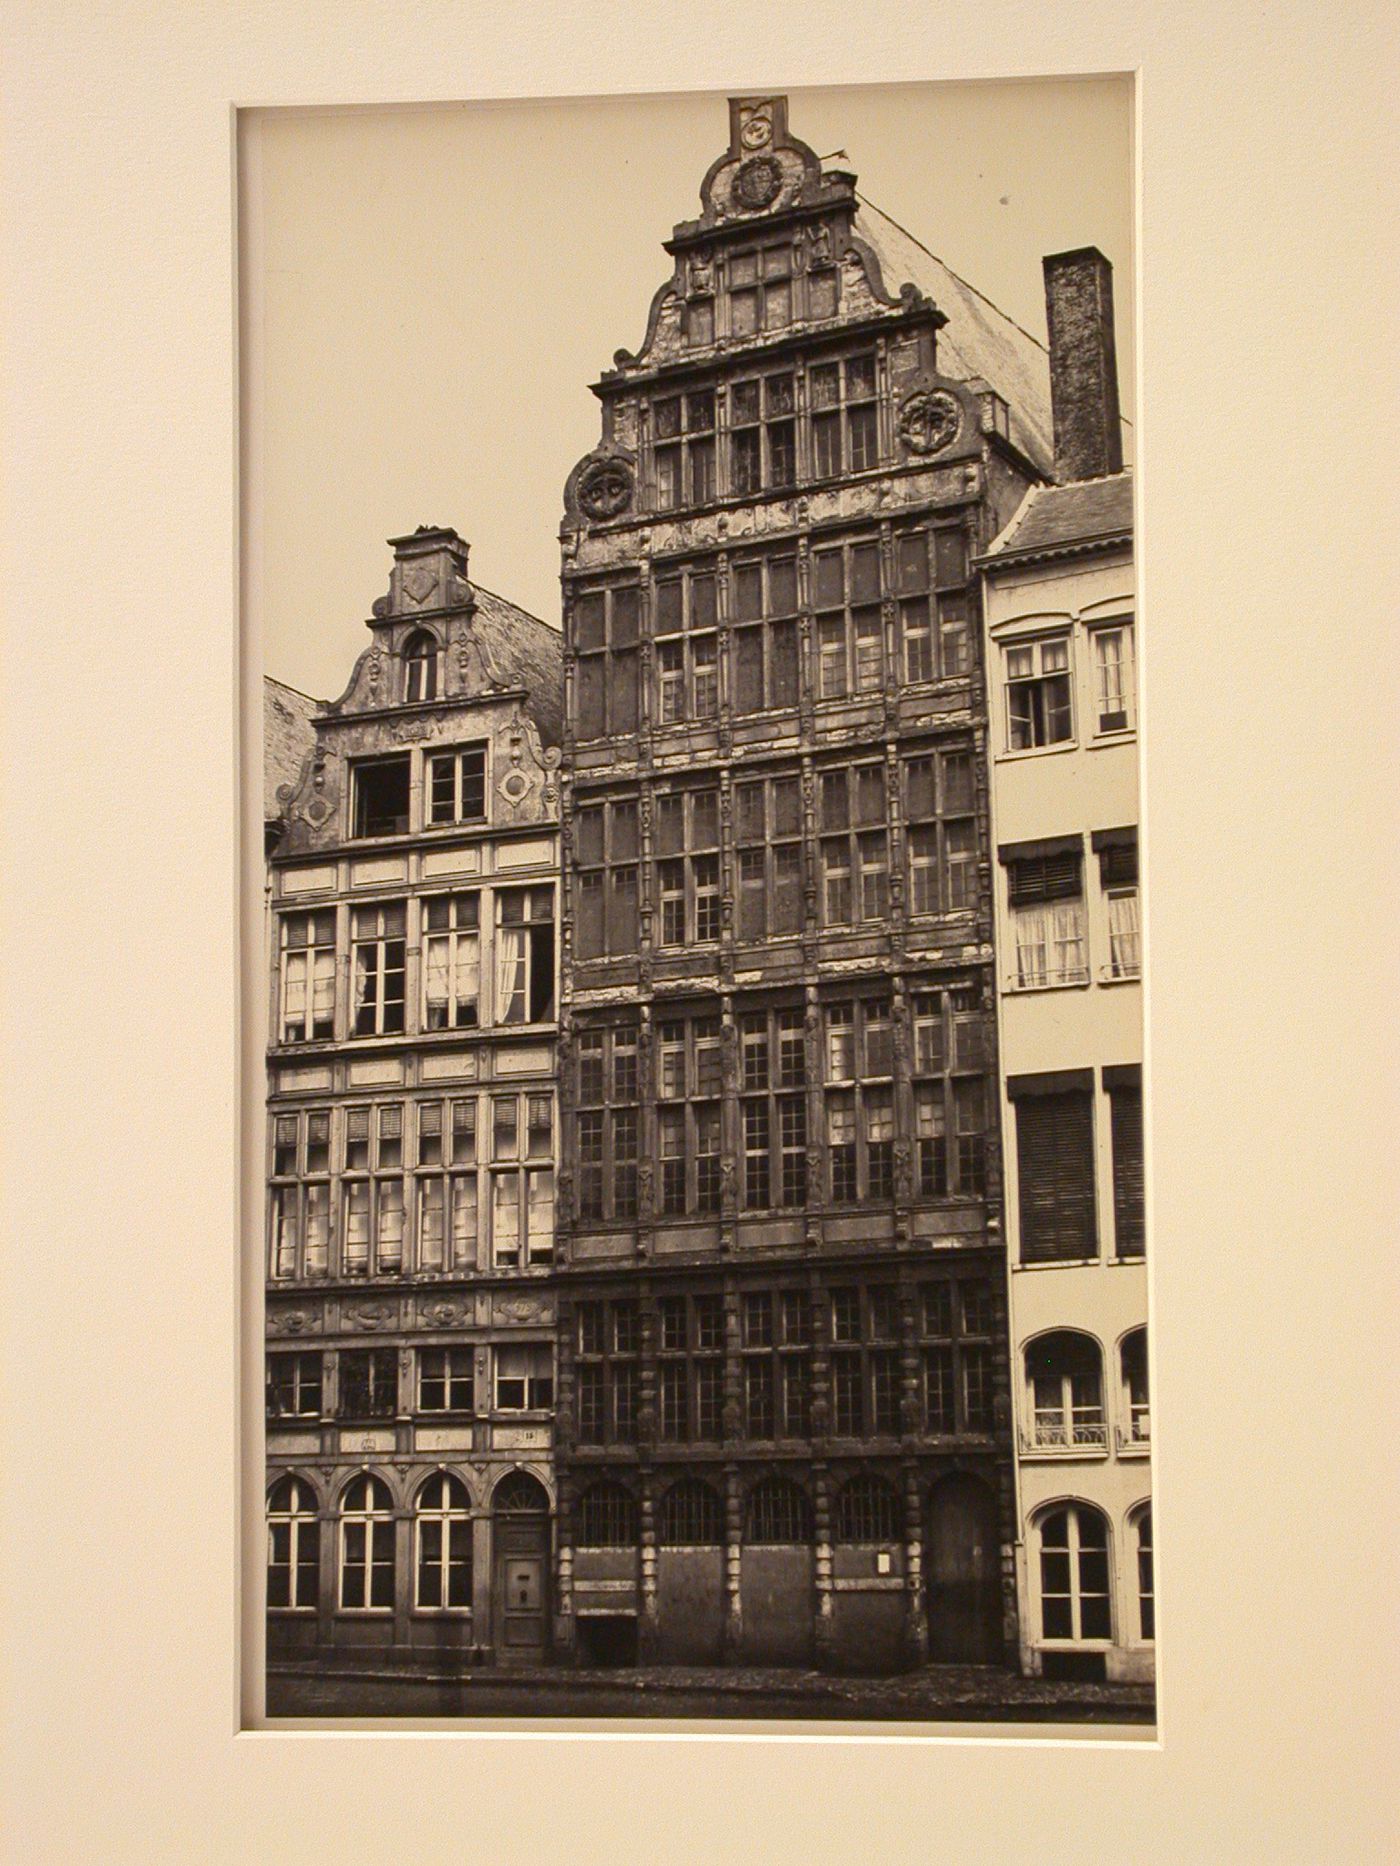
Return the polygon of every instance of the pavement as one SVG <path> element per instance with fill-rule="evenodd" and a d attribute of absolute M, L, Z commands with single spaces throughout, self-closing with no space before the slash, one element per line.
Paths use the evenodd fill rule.
<path fill-rule="evenodd" d="M 1036 1723 L 1151 1726 L 1156 1716 L 1152 1685 L 1090 1684 L 1030 1679 L 993 1667 L 930 1665 L 892 1677 L 864 1678 L 777 1667 L 646 1667 L 599 1670 L 495 1670 L 409 1676 L 341 1667 L 316 1673 L 270 1666 L 268 1677 L 268 1715 L 281 1718 L 374 1717 L 585 1719 L 778 1719 L 789 1721 Z"/>

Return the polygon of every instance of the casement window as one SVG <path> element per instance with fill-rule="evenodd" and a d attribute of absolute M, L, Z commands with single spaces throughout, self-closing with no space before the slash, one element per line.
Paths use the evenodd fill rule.
<path fill-rule="evenodd" d="M 974 911 L 978 899 L 974 769 L 971 751 L 960 748 L 904 761 L 904 784 L 909 872 L 908 895 L 910 913 L 917 915 Z"/>
<path fill-rule="evenodd" d="M 554 1403 L 553 1350 L 548 1342 L 519 1344 L 500 1344 L 494 1349 L 495 1372 L 495 1409 L 499 1412 L 550 1411 Z"/>
<path fill-rule="evenodd" d="M 812 598 L 817 646 L 817 698 L 827 700 L 882 689 L 885 676 L 884 631 L 881 603 L 880 545 L 874 539 L 815 550 L 812 556 Z"/>
<path fill-rule="evenodd" d="M 439 1101 L 420 1103 L 417 1112 L 417 1267 L 422 1272 L 474 1266 L 477 1260 L 478 1202 L 476 1167 L 477 1107 L 475 1097 L 453 1100 L 445 1105 Z"/>
<path fill-rule="evenodd" d="M 1145 1252 L 1145 1206 L 1141 1074 L 1139 1066 L 1130 1065 L 1104 1071 L 1110 1106 L 1115 1254 L 1118 1258 L 1140 1258 Z"/>
<path fill-rule="evenodd" d="M 268 1538 L 267 1577 L 267 1608 L 315 1610 L 319 1602 L 320 1528 L 313 1490 L 303 1479 L 288 1475 L 279 1481 L 269 1495 L 267 1510 Z"/>
<path fill-rule="evenodd" d="M 835 477 L 846 471 L 860 472 L 878 465 L 878 439 L 875 355 L 863 354 L 837 362 L 811 365 L 808 374 L 812 433 L 813 471 L 817 478 Z"/>
<path fill-rule="evenodd" d="M 1069 637 L 1059 636 L 1005 647 L 1007 723 L 1007 748 L 1011 751 L 1033 749 L 1070 741 L 1073 735 Z"/>
<path fill-rule="evenodd" d="M 1141 1509 L 1134 1522 L 1134 1527 L 1137 1546 L 1137 1591 L 1139 1614 L 1139 1636 L 1145 1642 L 1155 1641 L 1155 1612 L 1152 1514 L 1151 1507 Z"/>
<path fill-rule="evenodd" d="M 689 1213 L 708 1215 L 719 1211 L 721 1176 L 720 1136 L 721 1132 L 720 1100 L 722 1083 L 721 1026 L 718 1016 L 692 1019 L 668 1019 L 658 1026 L 658 1127 L 661 1168 L 659 1209 L 664 1217 Z"/>
<path fill-rule="evenodd" d="M 267 1360 L 267 1415 L 269 1419 L 320 1417 L 323 1389 L 321 1353 L 315 1352 L 271 1353 Z"/>
<path fill-rule="evenodd" d="M 395 1578 L 395 1528 L 390 1491 L 381 1479 L 366 1473 L 352 1480 L 345 1493 L 340 1511 L 340 1581 L 339 1604 L 342 1611 L 391 1611 L 394 1604 Z"/>
<path fill-rule="evenodd" d="M 906 684 L 966 676 L 971 670 L 972 658 L 966 533 L 958 526 L 915 530 L 895 537 L 895 578 L 898 606 L 901 673 Z"/>
<path fill-rule="evenodd" d="M 553 1255 L 554 1221 L 554 1184 L 551 1094 L 493 1096 L 491 1192 L 492 1262 L 500 1269 L 549 1262 Z M 525 1119 L 521 1126 L 522 1101 Z"/>
<path fill-rule="evenodd" d="M 825 1008 L 825 1091 L 830 1195 L 833 1202 L 847 1203 L 866 1198 L 887 1199 L 893 1195 L 893 1031 L 890 1002 L 886 997 L 830 1003 Z"/>
<path fill-rule="evenodd" d="M 820 777 L 820 819 L 822 872 L 821 909 L 823 925 L 837 927 L 860 922 L 886 920 L 889 907 L 889 884 L 886 778 L 883 763 L 822 770 Z"/>
<path fill-rule="evenodd" d="M 1081 848 L 1076 845 L 1003 858 L 1008 878 L 1008 896 L 1015 952 L 1014 989 L 1027 989 L 1088 982 L 1087 946 Z"/>
<path fill-rule="evenodd" d="M 810 1304 L 805 1290 L 746 1291 L 741 1310 L 742 1371 L 745 1430 L 750 1438 L 805 1438 L 810 1434 L 811 1336 Z"/>
<path fill-rule="evenodd" d="M 1093 832 L 1091 840 L 1098 859 L 1100 883 L 1105 901 L 1109 950 L 1107 967 L 1099 974 L 1113 980 L 1139 977 L 1141 972 L 1138 857 L 1136 829 Z"/>
<path fill-rule="evenodd" d="M 1130 1446 L 1145 1446 L 1150 1443 L 1151 1433 L 1146 1329 L 1137 1329 L 1125 1337 L 1120 1350 L 1121 1365 L 1122 1397 L 1126 1418 L 1126 1428 L 1121 1434 L 1122 1441 Z"/>
<path fill-rule="evenodd" d="M 657 1540 L 661 1547 L 721 1546 L 724 1541 L 724 1511 L 718 1491 L 699 1478 L 686 1478 L 672 1485 L 662 1496 L 657 1514 Z"/>
<path fill-rule="evenodd" d="M 1039 1520 L 1041 1633 L 1045 1641 L 1106 1641 L 1112 1639 L 1108 1526 L 1103 1514 L 1088 1504 L 1078 1503 L 1050 1511 Z"/>
<path fill-rule="evenodd" d="M 498 890 L 495 897 L 495 1008 L 497 1024 L 509 1025 L 545 1022 L 555 1015 L 555 958 L 554 891 L 552 884 L 530 888 Z"/>
<path fill-rule="evenodd" d="M 724 1318 L 722 1296 L 710 1293 L 661 1297 L 657 1310 L 657 1372 L 661 1438 L 669 1442 L 717 1442 L 723 1434 Z"/>
<path fill-rule="evenodd" d="M 424 1028 L 428 1030 L 475 1028 L 479 1021 L 481 955 L 479 923 L 480 896 L 474 892 L 427 897 L 422 904 L 424 963 Z"/>
<path fill-rule="evenodd" d="M 347 1108 L 345 1115 L 344 1171 L 342 1182 L 342 1272 L 346 1276 L 391 1273 L 403 1269 L 405 1210 L 403 1130 L 403 1107 L 398 1103 Z"/>
<path fill-rule="evenodd" d="M 792 245 L 785 240 L 756 249 L 730 253 L 727 264 L 727 280 L 729 287 L 730 334 L 738 338 L 783 328 L 791 323 L 793 314 Z"/>
<path fill-rule="evenodd" d="M 720 922 L 719 797 L 716 788 L 697 788 L 659 793 L 656 798 L 655 834 L 657 891 L 659 907 L 659 943 L 663 946 L 693 945 L 719 939 Z"/>
<path fill-rule="evenodd" d="M 813 1538 L 813 1517 L 810 1501 L 801 1487 L 788 1478 L 770 1477 L 762 1480 L 749 1490 L 744 1501 L 744 1542 L 751 1545 L 809 1546 Z"/>
<path fill-rule="evenodd" d="M 850 1437 L 899 1433 L 902 1378 L 900 1365 L 897 1291 L 891 1285 L 838 1286 L 829 1291 L 831 1355 L 832 1429 L 837 1436 Z"/>
<path fill-rule="evenodd" d="M 1037 1339 L 1028 1346 L 1025 1357 L 1030 1417 L 1030 1449 L 1103 1448 L 1108 1441 L 1103 1399 L 1102 1358 L 1098 1344 L 1092 1337 L 1070 1330 L 1061 1330 Z"/>
<path fill-rule="evenodd" d="M 1132 624 L 1122 623 L 1092 630 L 1090 637 L 1093 663 L 1095 735 L 1125 732 L 1133 727 L 1135 716 L 1134 632 Z"/>
<path fill-rule="evenodd" d="M 474 1351 L 469 1347 L 441 1349 L 420 1349 L 417 1356 L 418 1387 L 417 1404 L 419 1412 L 447 1412 L 471 1414 L 474 1410 Z"/>
<path fill-rule="evenodd" d="M 993 1362 L 994 1308 L 991 1282 L 980 1279 L 944 1280 L 922 1284 L 919 1291 L 919 1320 L 923 1424 L 926 1431 L 936 1434 L 986 1433 L 993 1429 Z"/>
<path fill-rule="evenodd" d="M 794 376 L 787 373 L 730 384 L 728 401 L 730 440 L 729 469 L 729 492 L 740 495 L 793 485 L 796 477 L 796 424 L 794 410 Z"/>
<path fill-rule="evenodd" d="M 578 1437 L 582 1443 L 635 1443 L 639 1386 L 638 1353 L 641 1339 L 637 1303 L 629 1301 L 580 1303 L 577 1315 L 577 1348 L 575 1371 Z"/>
<path fill-rule="evenodd" d="M 744 1013 L 739 1020 L 741 1052 L 741 1117 L 744 1151 L 743 1203 L 747 1210 L 788 1209 L 805 1204 L 807 1192 L 806 1163 L 807 1125 L 801 1040 L 802 1012 L 797 1008 L 772 1012 Z"/>
<path fill-rule="evenodd" d="M 353 803 L 352 834 L 357 838 L 380 837 L 406 833 L 409 827 L 410 777 L 410 754 L 404 753 L 355 763 L 352 772 Z"/>
<path fill-rule="evenodd" d="M 610 1028 L 582 1028 L 577 1037 L 575 1140 L 579 1217 L 584 1223 L 635 1218 L 637 1211 L 637 1184 L 639 1089 L 637 1066 L 637 1026 L 623 1025 Z"/>
<path fill-rule="evenodd" d="M 920 992 L 913 998 L 913 1079 L 917 1149 L 917 1187 L 923 1197 L 979 1197 L 985 1192 L 985 1160 L 988 1113 L 986 1037 L 988 1021 L 975 986 L 955 986 L 943 992 Z"/>
<path fill-rule="evenodd" d="M 403 695 L 406 703 L 429 701 L 438 698 L 441 687 L 441 649 L 437 640 L 428 630 L 412 633 L 404 643 L 402 653 L 403 671 Z"/>
<path fill-rule="evenodd" d="M 656 508 L 666 512 L 684 504 L 704 504 L 715 496 L 715 399 L 713 390 L 705 389 L 658 399 L 653 405 Z"/>
<path fill-rule="evenodd" d="M 638 1514 L 635 1498 L 618 1483 L 603 1481 L 589 1486 L 578 1499 L 576 1521 L 576 1547 L 592 1549 L 635 1549 L 638 1544 Z"/>
<path fill-rule="evenodd" d="M 430 827 L 485 821 L 486 816 L 486 793 L 487 747 L 479 745 L 431 756 L 426 760 L 427 818 Z"/>
<path fill-rule="evenodd" d="M 732 695 L 735 714 L 748 714 L 766 709 L 796 707 L 800 696 L 797 567 L 795 557 L 783 556 L 736 563 L 732 571 Z"/>
<path fill-rule="evenodd" d="M 638 657 L 640 590 L 636 583 L 614 585 L 581 593 L 575 596 L 571 621 L 571 641 L 576 653 L 575 723 L 580 742 L 635 732 L 639 722 L 639 666 Z"/>
<path fill-rule="evenodd" d="M 1053 1076 L 1009 1077 L 1008 1088 L 1015 1110 L 1021 1262 L 1027 1263 L 1086 1260 L 1098 1255 L 1096 1214 L 1092 1082 L 1066 1084 Z"/>
<path fill-rule="evenodd" d="M 866 1473 L 852 1478 L 842 1486 L 836 1497 L 835 1520 L 835 1540 L 850 1544 L 890 1544 L 902 1540 L 901 1523 L 903 1514 L 896 1489 L 884 1477 Z"/>
<path fill-rule="evenodd" d="M 405 1026 L 405 903 L 399 902 L 360 905 L 352 909 L 352 981 L 353 1031 L 356 1036 L 403 1033 Z"/>
<path fill-rule="evenodd" d="M 734 786 L 734 809 L 737 881 L 737 935 L 740 941 L 756 941 L 771 937 L 801 933 L 804 918 L 801 797 L 799 777 L 792 775 L 741 782 Z"/>
<path fill-rule="evenodd" d="M 301 1114 L 275 1114 L 272 1121 L 271 1246 L 272 1276 L 279 1280 L 327 1275 L 329 1267 L 330 1209 L 329 1155 L 330 1139 L 330 1111 L 313 1109 Z"/>
<path fill-rule="evenodd" d="M 694 569 L 658 578 L 654 592 L 653 628 L 657 686 L 656 719 L 659 725 L 714 719 L 718 711 L 718 651 L 716 583 L 713 571 Z"/>
<path fill-rule="evenodd" d="M 415 1607 L 421 1611 L 464 1610 L 472 1606 L 472 1530 L 469 1493 L 461 1480 L 448 1472 L 431 1475 L 418 1494 L 414 1523 L 416 1551 Z"/>
<path fill-rule="evenodd" d="M 692 348 L 709 347 L 715 341 L 715 317 L 713 296 L 696 296 L 687 301 L 683 317 L 685 341 Z"/>
<path fill-rule="evenodd" d="M 339 1394 L 338 1417 L 354 1421 L 393 1418 L 397 1412 L 398 1390 L 398 1354 L 394 1348 L 342 1350 L 339 1357 Z"/>
<path fill-rule="evenodd" d="M 329 1038 L 335 1035 L 335 913 L 332 908 L 306 913 L 290 913 L 280 916 L 281 1041 L 287 1043 Z"/>
<path fill-rule="evenodd" d="M 575 856 L 578 887 L 578 910 L 575 935 L 577 956 L 581 959 L 634 954 L 638 951 L 638 859 L 640 854 L 637 799 L 629 796 L 610 799 L 579 809 L 575 823 Z"/>

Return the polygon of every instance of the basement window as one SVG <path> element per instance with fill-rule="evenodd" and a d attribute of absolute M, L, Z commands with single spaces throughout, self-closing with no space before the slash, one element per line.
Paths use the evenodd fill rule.
<path fill-rule="evenodd" d="M 354 769 L 354 836 L 367 838 L 407 833 L 409 823 L 410 756 L 405 754 L 364 762 Z"/>

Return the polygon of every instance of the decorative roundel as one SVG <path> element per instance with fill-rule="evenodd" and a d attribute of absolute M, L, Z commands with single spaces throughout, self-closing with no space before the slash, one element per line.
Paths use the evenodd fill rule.
<path fill-rule="evenodd" d="M 500 788 L 503 795 L 513 804 L 518 804 L 524 797 L 528 789 L 528 780 L 520 771 L 512 771 L 502 781 Z"/>
<path fill-rule="evenodd" d="M 755 155 L 743 162 L 735 175 L 733 186 L 734 195 L 744 208 L 758 210 L 768 207 L 777 197 L 782 187 L 783 173 L 781 164 L 774 155 Z"/>
<path fill-rule="evenodd" d="M 956 397 L 944 390 L 919 389 L 909 394 L 901 405 L 898 417 L 898 434 L 910 451 L 922 454 L 932 454 L 947 448 L 957 439 L 962 423 L 962 408 Z"/>
<path fill-rule="evenodd" d="M 587 469 L 580 482 L 577 495 L 580 508 L 590 517 L 601 520 L 613 517 L 625 510 L 631 502 L 633 493 L 633 478 L 630 468 L 622 460 L 607 459 L 597 461 Z"/>
<path fill-rule="evenodd" d="M 740 141 L 746 149 L 753 150 L 765 147 L 772 141 L 772 121 L 766 113 L 758 112 L 751 116 L 744 122 L 740 135 Z"/>

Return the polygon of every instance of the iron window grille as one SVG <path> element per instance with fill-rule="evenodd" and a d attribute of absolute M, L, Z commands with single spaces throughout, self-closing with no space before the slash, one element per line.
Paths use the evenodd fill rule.
<path fill-rule="evenodd" d="M 626 1549 L 635 1548 L 638 1543 L 638 1516 L 635 1498 L 619 1484 L 603 1481 L 589 1486 L 580 1496 L 578 1506 L 578 1526 L 576 1546 L 586 1548 Z"/>
<path fill-rule="evenodd" d="M 837 1493 L 835 1519 L 836 1538 L 839 1542 L 861 1544 L 889 1544 L 899 1539 L 899 1499 L 892 1485 L 876 1474 L 862 1474 L 849 1479 Z"/>
<path fill-rule="evenodd" d="M 661 1547 L 704 1546 L 720 1546 L 723 1542 L 723 1513 L 719 1495 L 712 1487 L 699 1479 L 681 1479 L 663 1494 L 658 1512 L 658 1541 Z"/>
<path fill-rule="evenodd" d="M 787 1545 L 810 1546 L 813 1539 L 813 1520 L 810 1502 L 805 1492 L 792 1480 L 771 1476 L 762 1480 L 750 1489 L 745 1499 L 744 1520 L 744 1542 L 755 1545 Z"/>

